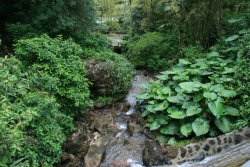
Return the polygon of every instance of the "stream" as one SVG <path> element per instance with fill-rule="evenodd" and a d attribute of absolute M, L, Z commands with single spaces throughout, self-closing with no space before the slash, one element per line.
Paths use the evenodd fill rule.
<path fill-rule="evenodd" d="M 114 118 L 114 124 L 119 130 L 113 134 L 109 134 L 107 137 L 108 140 L 111 141 L 105 148 L 105 156 L 103 160 L 100 165 L 100 167 L 117 166 L 143 167 L 144 167 L 142 160 L 142 155 L 145 138 L 146 138 L 142 131 L 137 129 L 132 129 L 135 131 L 131 132 L 131 126 L 137 123 L 131 122 L 131 116 L 135 115 L 135 110 L 134 108 L 136 104 L 136 100 L 135 96 L 140 93 L 141 93 L 145 90 L 139 85 L 141 84 L 149 82 L 151 78 L 146 71 L 141 70 L 136 72 L 136 75 L 132 83 L 132 87 L 127 96 L 125 101 L 131 106 L 127 112 L 122 112 L 121 114 Z"/>

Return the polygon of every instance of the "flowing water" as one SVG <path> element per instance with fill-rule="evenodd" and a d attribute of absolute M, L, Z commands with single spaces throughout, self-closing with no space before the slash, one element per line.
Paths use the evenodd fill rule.
<path fill-rule="evenodd" d="M 132 136 L 128 131 L 128 123 L 130 119 L 131 115 L 132 115 L 136 112 L 134 108 L 136 104 L 136 100 L 135 96 L 138 94 L 143 92 L 145 90 L 139 85 L 141 84 L 149 82 L 151 78 L 146 71 L 141 70 L 136 72 L 136 75 L 132 83 L 132 87 L 129 93 L 126 98 L 126 102 L 130 104 L 130 109 L 126 113 L 122 113 L 118 116 L 114 118 L 114 123 L 119 130 L 113 134 L 107 135 L 107 139 L 109 143 L 105 148 L 105 155 L 103 160 L 100 165 L 100 167 L 108 167 L 119 166 L 123 167 L 127 166 L 134 167 L 144 167 L 142 160 L 142 156 L 144 145 L 145 138 L 146 138 L 144 134 L 139 132 L 137 133 L 132 133 Z"/>

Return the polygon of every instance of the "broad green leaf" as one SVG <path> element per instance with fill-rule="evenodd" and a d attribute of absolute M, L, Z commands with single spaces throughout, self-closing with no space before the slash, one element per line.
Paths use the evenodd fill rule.
<path fill-rule="evenodd" d="M 142 113 L 142 117 L 144 117 L 150 114 L 151 113 L 147 110 L 146 110 Z"/>
<path fill-rule="evenodd" d="M 184 59 L 179 59 L 179 63 L 185 65 L 187 65 L 192 64 L 190 62 Z"/>
<path fill-rule="evenodd" d="M 224 108 L 223 99 L 219 98 L 215 101 L 212 101 L 208 102 L 208 106 L 213 115 L 218 119 L 222 116 L 224 112 Z"/>
<path fill-rule="evenodd" d="M 159 100 L 163 100 L 167 98 L 167 96 L 162 94 L 158 94 L 157 96 L 154 96 L 154 99 Z"/>
<path fill-rule="evenodd" d="M 206 56 L 211 57 L 219 57 L 220 53 L 219 55 L 219 52 L 213 51 L 207 54 L 209 55 Z M 207 63 L 213 64 L 215 63 L 211 63 L 214 61 L 211 61 Z"/>
<path fill-rule="evenodd" d="M 239 116 L 239 110 L 233 107 L 229 106 L 224 106 L 225 110 L 224 108 L 224 112 L 223 115 Z"/>
<path fill-rule="evenodd" d="M 199 107 L 195 106 L 191 106 L 187 109 L 186 114 L 188 116 L 192 116 L 198 114 L 202 112 L 202 109 Z"/>
<path fill-rule="evenodd" d="M 237 92 L 232 90 L 227 90 L 225 89 L 219 92 L 219 94 L 220 96 L 228 98 L 233 97 L 235 97 L 237 94 Z"/>
<path fill-rule="evenodd" d="M 214 121 L 216 126 L 224 133 L 228 133 L 228 132 L 232 131 L 232 124 L 230 120 L 225 116 L 223 116 L 219 119 L 217 119 Z"/>
<path fill-rule="evenodd" d="M 178 129 L 179 130 L 177 125 L 173 123 L 170 124 L 165 126 L 163 126 L 160 130 L 160 131 L 162 134 L 169 135 L 176 135 L 178 133 Z"/>
<path fill-rule="evenodd" d="M 171 145 L 175 145 L 176 143 L 176 139 L 173 137 L 172 137 L 168 140 L 167 144 Z"/>
<path fill-rule="evenodd" d="M 229 37 L 224 41 L 229 42 L 233 41 L 239 38 L 239 35 L 234 35 Z"/>
<path fill-rule="evenodd" d="M 159 129 L 161 125 L 156 121 L 154 123 L 150 124 L 150 130 L 155 130 Z"/>
<path fill-rule="evenodd" d="M 205 92 L 204 91 L 203 96 L 208 99 L 213 100 L 217 99 L 217 95 L 213 92 Z"/>
<path fill-rule="evenodd" d="M 196 135 L 196 136 L 200 136 L 208 133 L 210 127 L 209 125 L 209 121 L 208 121 L 205 119 L 201 118 L 197 118 L 192 124 L 192 128 L 194 132 Z"/>
<path fill-rule="evenodd" d="M 185 99 L 181 96 L 177 96 L 179 95 L 175 96 L 171 96 L 167 98 L 168 101 L 172 103 L 182 103 L 184 100 Z"/>
<path fill-rule="evenodd" d="M 156 105 L 156 108 L 155 106 L 154 111 L 162 111 L 168 108 L 169 104 L 166 100 L 161 103 Z"/>
<path fill-rule="evenodd" d="M 223 72 L 221 73 L 223 74 L 227 74 L 236 72 L 235 71 L 235 69 L 233 68 L 229 68 L 225 67 Z"/>
<path fill-rule="evenodd" d="M 179 110 L 175 110 L 171 112 L 168 116 L 175 119 L 182 119 L 186 117 L 186 113 L 185 112 L 180 110 L 178 111 Z"/>
<path fill-rule="evenodd" d="M 203 97 L 202 93 L 198 92 L 196 92 L 194 98 L 194 102 L 198 102 L 203 99 Z"/>
<path fill-rule="evenodd" d="M 160 143 L 168 143 L 166 142 L 170 139 L 169 138 L 163 135 L 157 135 L 156 140 Z"/>
<path fill-rule="evenodd" d="M 158 79 L 163 81 L 168 80 L 168 75 L 157 75 L 156 78 L 158 78 Z"/>
<path fill-rule="evenodd" d="M 183 82 L 178 85 L 184 90 L 188 92 L 198 91 L 201 86 L 201 83 L 197 82 Z"/>
<path fill-rule="evenodd" d="M 190 123 L 186 124 L 184 124 L 182 125 L 180 130 L 183 135 L 187 137 L 192 133 L 193 129 L 192 128 L 192 124 Z"/>
<path fill-rule="evenodd" d="M 142 93 L 144 94 L 140 94 L 135 97 L 137 98 L 143 100 L 149 99 L 150 97 L 151 96 L 147 93 Z"/>
<path fill-rule="evenodd" d="M 156 121 L 161 125 L 166 125 L 168 123 L 167 118 L 166 116 L 162 115 L 158 115 L 156 119 L 154 120 Z"/>
<path fill-rule="evenodd" d="M 162 93 L 166 95 L 169 95 L 171 93 L 171 89 L 168 87 L 163 87 L 161 90 Z"/>

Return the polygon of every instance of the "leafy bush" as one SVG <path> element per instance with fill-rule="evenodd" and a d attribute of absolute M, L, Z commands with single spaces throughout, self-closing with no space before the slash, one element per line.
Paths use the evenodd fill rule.
<path fill-rule="evenodd" d="M 114 53 L 108 50 L 107 50 L 100 52 L 96 52 L 95 50 L 89 49 L 85 49 L 85 54 L 83 54 L 82 58 L 85 59 L 93 59 L 97 61 L 105 62 L 107 67 L 109 68 L 109 74 L 112 80 L 112 82 L 110 86 L 111 90 L 110 88 L 109 92 L 105 95 L 111 97 L 115 100 L 118 100 L 124 97 L 127 93 L 131 85 L 131 81 L 134 73 L 134 69 L 133 67 L 124 56 Z"/>
<path fill-rule="evenodd" d="M 9 35 L 8 37 L 11 43 L 16 42 L 20 39 L 23 38 L 30 38 L 38 36 L 41 32 L 38 32 L 34 27 L 33 29 L 32 25 L 28 24 L 14 23 L 16 24 L 7 24 L 6 27 L 7 32 L 8 30 Z"/>
<path fill-rule="evenodd" d="M 1 121 L 0 130 L 0 166 L 51 166 L 59 160 L 61 152 L 62 152 L 61 147 L 66 138 L 66 133 L 73 129 L 72 118 L 67 116 L 59 110 L 60 107 L 55 98 L 46 92 L 41 92 L 31 86 L 29 77 L 25 71 L 20 61 L 19 61 L 14 58 L 0 58 L 0 68 L 1 66 L 0 75 L 0 123 Z"/>
<path fill-rule="evenodd" d="M 111 42 L 103 35 L 99 33 L 95 33 L 91 34 L 86 34 L 80 35 L 78 36 L 76 41 L 84 48 L 90 48 L 95 50 L 96 51 L 102 51 L 107 49 L 111 49 L 112 47 Z"/>
<path fill-rule="evenodd" d="M 31 85 L 39 90 L 49 92 L 56 97 L 61 106 L 61 108 L 65 111 L 71 112 L 72 111 L 76 113 L 83 110 L 90 105 L 88 83 L 87 79 L 85 77 L 85 72 L 84 65 L 80 58 L 83 53 L 83 51 L 80 46 L 70 40 L 65 41 L 60 37 L 53 39 L 45 35 L 41 37 L 29 39 L 19 40 L 15 46 L 15 51 L 16 57 L 20 59 L 27 68 L 28 71 L 31 76 Z"/>
<path fill-rule="evenodd" d="M 159 79 L 146 86 L 147 90 L 146 93 L 139 95 L 138 98 L 144 100 L 142 107 L 144 108 L 144 112 L 142 114 L 147 120 L 147 126 L 152 130 L 158 130 L 163 135 L 177 136 L 181 138 L 192 136 L 193 133 L 197 136 L 202 136 L 207 134 L 213 136 L 221 132 L 225 133 L 232 131 L 232 126 L 239 113 L 233 102 L 234 98 L 237 94 L 231 87 L 227 86 L 229 82 L 232 82 L 232 77 L 235 71 L 234 62 L 230 59 L 226 59 L 217 52 L 214 51 L 202 57 L 205 57 L 188 61 L 184 59 L 179 59 L 179 63 L 169 70 L 161 72 L 161 75 L 156 76 Z"/>
<path fill-rule="evenodd" d="M 236 126 L 237 128 L 241 128 L 246 126 L 250 124 L 250 114 L 249 116 L 250 110 L 250 76 L 250 42 L 249 44 L 250 36 L 250 29 L 244 29 L 238 32 L 238 33 L 231 36 L 222 41 L 217 47 L 216 45 L 217 48 L 221 53 L 222 54 L 226 56 L 234 57 L 235 63 L 235 71 L 232 82 L 228 84 L 236 90 L 237 90 L 238 94 L 237 99 L 235 99 L 234 104 L 237 105 L 240 110 L 241 115 L 241 119 L 237 122 Z"/>
<path fill-rule="evenodd" d="M 157 70 L 167 69 L 168 65 L 169 65 L 177 58 L 176 55 L 178 50 L 178 46 L 176 45 L 177 41 L 177 39 L 172 33 L 164 34 L 159 33 L 155 32 L 150 32 L 143 35 L 137 40 L 128 44 L 128 51 L 127 56 L 130 62 L 134 64 L 136 68 L 144 67 L 149 69 L 159 71 Z"/>

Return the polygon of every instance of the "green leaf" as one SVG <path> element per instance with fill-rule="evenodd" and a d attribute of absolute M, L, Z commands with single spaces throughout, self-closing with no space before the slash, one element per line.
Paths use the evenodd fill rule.
<path fill-rule="evenodd" d="M 154 111 L 162 111 L 168 108 L 169 104 L 166 100 L 161 103 L 156 105 L 156 108 L 155 106 Z"/>
<path fill-rule="evenodd" d="M 209 55 L 206 56 L 211 57 L 219 57 L 220 54 L 218 53 L 220 52 L 214 51 L 211 52 L 207 54 Z M 212 63 L 212 61 L 209 62 Z"/>
<path fill-rule="evenodd" d="M 159 129 L 161 125 L 156 121 L 154 123 L 150 124 L 150 130 L 155 130 Z"/>
<path fill-rule="evenodd" d="M 224 41 L 229 42 L 233 41 L 239 38 L 239 35 L 234 35 L 229 37 Z"/>
<path fill-rule="evenodd" d="M 230 120 L 225 116 L 223 116 L 219 119 L 217 119 L 214 121 L 216 126 L 224 133 L 228 133 L 228 132 L 232 131 L 232 124 Z"/>
<path fill-rule="evenodd" d="M 166 95 L 168 95 L 172 92 L 171 91 L 170 87 L 163 87 L 161 90 L 162 93 Z"/>
<path fill-rule="evenodd" d="M 183 82 L 178 85 L 184 90 L 188 92 L 198 91 L 201 86 L 201 83 L 197 82 Z"/>
<path fill-rule="evenodd" d="M 167 98 L 168 101 L 172 103 L 181 103 L 185 100 L 184 99 L 182 96 L 176 95 L 178 96 L 171 96 Z"/>
<path fill-rule="evenodd" d="M 225 110 L 224 108 L 224 112 L 223 115 L 239 116 L 239 110 L 233 107 L 229 106 L 224 106 Z"/>
<path fill-rule="evenodd" d="M 192 133 L 193 129 L 192 128 L 192 124 L 190 123 L 186 124 L 184 124 L 182 125 L 180 130 L 183 135 L 187 137 Z"/>
<path fill-rule="evenodd" d="M 135 97 L 137 98 L 143 100 L 149 99 L 150 97 L 151 96 L 147 93 L 142 93 L 144 94 L 140 94 Z"/>
<path fill-rule="evenodd" d="M 190 62 L 184 59 L 179 59 L 179 63 L 185 65 L 187 65 L 192 64 Z"/>
<path fill-rule="evenodd" d="M 173 123 L 170 124 L 165 126 L 160 129 L 160 131 L 162 134 L 169 135 L 176 135 L 178 133 L 178 129 L 179 130 L 177 125 Z"/>
<path fill-rule="evenodd" d="M 184 119 L 186 117 L 186 113 L 184 111 L 178 110 L 173 110 L 173 112 L 172 110 L 168 116 L 175 119 Z"/>
<path fill-rule="evenodd" d="M 225 89 L 219 92 L 219 94 L 220 96 L 228 98 L 233 97 L 235 97 L 237 94 L 237 92 L 232 90 L 225 90 Z"/>
<path fill-rule="evenodd" d="M 192 116 L 198 114 L 202 112 L 202 109 L 200 107 L 196 106 L 191 106 L 187 109 L 186 114 L 188 116 Z"/>
<path fill-rule="evenodd" d="M 173 137 L 172 137 L 168 140 L 167 144 L 171 145 L 175 145 L 176 143 L 176 139 Z"/>
<path fill-rule="evenodd" d="M 217 99 L 217 95 L 213 92 L 205 92 L 204 91 L 203 96 L 208 99 L 213 100 Z"/>
<path fill-rule="evenodd" d="M 219 98 L 215 101 L 216 102 L 212 101 L 208 102 L 208 106 L 213 115 L 218 119 L 223 115 L 224 111 L 224 106 L 223 101 L 224 103 L 223 99 Z"/>
<path fill-rule="evenodd" d="M 209 121 L 208 121 L 205 119 L 201 118 L 197 118 L 192 124 L 192 128 L 194 132 L 196 135 L 196 136 L 200 136 L 208 133 L 210 127 L 209 125 Z"/>
<path fill-rule="evenodd" d="M 167 118 L 166 116 L 162 115 L 158 115 L 155 121 L 156 121 L 161 125 L 166 125 L 168 123 Z"/>
<path fill-rule="evenodd" d="M 150 114 L 150 111 L 146 110 L 142 113 L 142 117 L 144 117 Z"/>
<path fill-rule="evenodd" d="M 168 80 L 168 75 L 157 75 L 156 78 L 158 78 L 158 79 L 163 81 Z"/>

